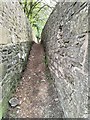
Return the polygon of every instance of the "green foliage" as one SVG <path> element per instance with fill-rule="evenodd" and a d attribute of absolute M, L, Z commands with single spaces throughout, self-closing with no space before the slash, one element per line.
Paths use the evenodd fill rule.
<path fill-rule="evenodd" d="M 41 37 L 41 33 L 44 26 L 47 20 L 48 16 L 49 16 L 52 9 L 49 5 L 45 4 L 42 3 L 42 0 L 21 0 L 20 4 L 23 6 L 24 11 L 26 14 L 26 15 L 28 18 L 33 29 L 35 33 L 37 38 L 40 38 Z"/>

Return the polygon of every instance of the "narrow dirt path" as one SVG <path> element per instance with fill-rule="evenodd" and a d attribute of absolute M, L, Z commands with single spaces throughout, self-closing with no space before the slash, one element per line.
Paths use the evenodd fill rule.
<path fill-rule="evenodd" d="M 62 107 L 61 109 L 60 103 L 58 99 L 56 90 L 54 88 L 54 84 L 52 79 L 52 81 L 47 79 L 45 70 L 46 70 L 45 66 L 44 57 L 44 52 L 43 48 L 41 44 L 36 44 L 34 43 L 32 47 L 32 49 L 30 53 L 29 59 L 26 70 L 25 71 L 22 77 L 22 79 L 14 95 L 15 96 L 20 100 L 21 104 L 15 108 L 9 108 L 9 117 L 25 118 L 29 117 L 27 118 L 62 118 L 63 116 Z"/>

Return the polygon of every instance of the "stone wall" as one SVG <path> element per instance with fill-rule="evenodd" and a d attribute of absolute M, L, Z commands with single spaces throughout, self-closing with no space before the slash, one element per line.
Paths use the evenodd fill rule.
<path fill-rule="evenodd" d="M 85 2 L 61 2 L 56 5 L 56 6 L 54 10 L 51 14 L 43 30 L 42 35 L 42 39 L 45 49 L 49 68 L 52 75 L 55 80 L 55 83 L 57 87 L 59 97 L 63 108 L 64 114 L 66 118 L 84 118 L 88 117 L 88 105 L 87 107 L 88 101 L 88 51 L 87 53 L 88 47 L 88 4 Z"/>
<path fill-rule="evenodd" d="M 29 24 L 29 22 L 26 17 L 22 9 L 22 8 L 19 3 L 18 0 L 6 0 L 2 1 L 2 0 L 0 2 L 0 91 L 2 94 L 2 95 L 0 94 L 0 118 L 2 113 L 3 114 L 5 111 L 7 107 L 7 103 L 8 99 L 10 96 L 12 90 L 13 90 L 21 76 L 21 74 L 25 66 L 27 60 L 27 56 L 28 56 L 31 44 L 32 36 L 32 30 Z M 1 108 L 1 104 L 2 102 L 2 106 Z"/>

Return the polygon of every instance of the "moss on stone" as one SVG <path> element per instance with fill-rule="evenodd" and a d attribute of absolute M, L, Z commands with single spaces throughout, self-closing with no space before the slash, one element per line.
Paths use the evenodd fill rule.
<path fill-rule="evenodd" d="M 8 101 L 11 95 L 9 94 L 11 93 L 7 93 L 10 95 L 6 95 L 8 96 L 4 98 L 1 104 L 1 109 L 2 117 L 6 117 L 5 116 L 7 112 L 8 106 Z"/>
<path fill-rule="evenodd" d="M 0 102 L 0 119 L 2 119 L 2 102 Z"/>

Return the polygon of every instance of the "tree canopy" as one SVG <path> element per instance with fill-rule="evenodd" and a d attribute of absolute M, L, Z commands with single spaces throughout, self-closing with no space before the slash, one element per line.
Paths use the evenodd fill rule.
<path fill-rule="evenodd" d="M 26 13 L 26 17 L 27 16 L 29 20 L 33 30 L 34 30 L 35 33 L 37 38 L 40 38 L 41 37 L 41 33 L 44 26 L 53 8 L 53 7 L 49 5 L 42 0 L 21 0 L 20 3 L 21 4 L 23 8 L 25 13 Z"/>

